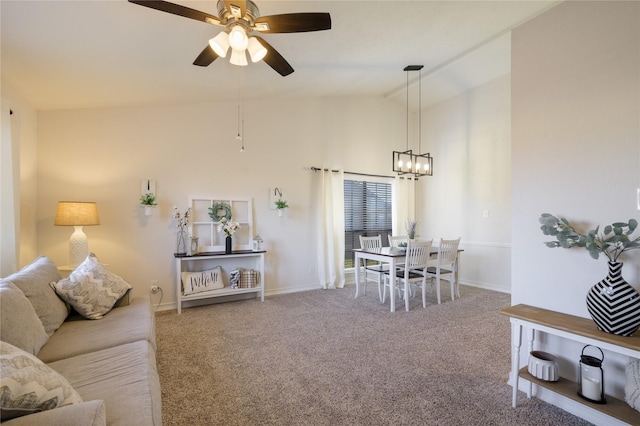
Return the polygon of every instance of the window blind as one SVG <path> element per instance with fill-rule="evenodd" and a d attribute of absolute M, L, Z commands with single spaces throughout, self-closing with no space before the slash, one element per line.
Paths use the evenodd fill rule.
<path fill-rule="evenodd" d="M 350 180 L 344 180 L 344 189 L 345 229 L 345 268 L 351 268 L 355 266 L 353 249 L 360 248 L 359 236 L 374 236 L 381 235 L 383 245 L 387 245 L 388 237 L 392 232 L 392 188 L 390 183 Z"/>

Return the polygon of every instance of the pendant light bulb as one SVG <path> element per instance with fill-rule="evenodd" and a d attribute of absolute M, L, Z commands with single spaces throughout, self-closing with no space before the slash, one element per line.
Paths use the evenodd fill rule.
<path fill-rule="evenodd" d="M 231 30 L 228 37 L 229 39 L 229 43 L 232 49 L 237 50 L 243 51 L 247 49 L 249 43 L 247 34 L 244 29 L 241 25 L 235 25 Z"/>

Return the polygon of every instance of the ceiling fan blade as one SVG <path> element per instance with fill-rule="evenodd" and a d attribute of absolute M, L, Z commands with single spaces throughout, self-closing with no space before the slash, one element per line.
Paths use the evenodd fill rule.
<path fill-rule="evenodd" d="M 263 61 L 267 63 L 268 65 L 282 76 L 284 77 L 294 72 L 294 70 L 288 62 L 273 47 L 261 37 L 257 36 L 253 36 L 267 49 L 268 52 L 264 58 Z"/>
<path fill-rule="evenodd" d="M 208 44 L 205 48 L 194 61 L 193 64 L 194 65 L 205 67 L 209 65 L 219 57 Z"/>
<path fill-rule="evenodd" d="M 329 13 L 292 13 L 290 14 L 281 14 L 261 17 L 255 20 L 254 29 L 263 33 L 289 33 L 319 31 L 331 29 L 331 18 Z"/>
<path fill-rule="evenodd" d="M 241 18 L 245 16 L 246 10 L 246 0 L 225 0 L 224 3 L 226 8 L 233 16 L 237 18 Z"/>
<path fill-rule="evenodd" d="M 128 0 L 129 2 L 165 12 L 216 25 L 220 25 L 220 20 L 217 16 L 176 4 L 160 0 Z"/>

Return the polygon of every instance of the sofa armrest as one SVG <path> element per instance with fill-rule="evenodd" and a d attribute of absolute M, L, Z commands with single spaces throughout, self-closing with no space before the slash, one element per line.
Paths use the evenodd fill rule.
<path fill-rule="evenodd" d="M 3 423 L 3 425 L 10 426 L 31 426 L 35 425 L 60 426 L 106 426 L 106 413 L 104 401 L 100 400 L 93 400 L 80 403 L 72 404 L 12 419 Z"/>

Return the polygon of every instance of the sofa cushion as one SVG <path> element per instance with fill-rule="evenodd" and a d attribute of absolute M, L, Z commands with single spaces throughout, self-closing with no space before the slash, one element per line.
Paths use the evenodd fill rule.
<path fill-rule="evenodd" d="M 58 407 L 69 404 L 82 402 L 82 399 L 65 378 L 34 356 L 8 343 L 0 341 L 0 412 L 2 421 Z"/>
<path fill-rule="evenodd" d="M 61 276 L 55 264 L 47 256 L 38 256 L 33 262 L 17 272 L 3 279 L 14 284 L 24 293 L 33 306 L 44 327 L 46 333 L 50 336 L 62 323 L 69 314 L 69 306 L 60 299 L 50 285 L 50 283 L 59 281 Z"/>
<path fill-rule="evenodd" d="M 161 425 L 161 390 L 156 366 L 155 349 L 146 341 L 138 341 L 61 360 L 48 364 L 52 368 L 64 375 L 85 400 L 105 400 L 107 421 L 110 426 L 121 425 Z"/>
<path fill-rule="evenodd" d="M 4 281 L 0 283 L 0 340 L 7 342 L 25 351 L 35 355 L 39 352 L 41 348 L 46 342 L 48 338 L 42 323 L 38 317 L 32 305 L 22 291 L 12 283 Z"/>
<path fill-rule="evenodd" d="M 90 253 L 83 263 L 78 266 L 67 278 L 61 280 L 54 284 L 57 294 L 80 314 L 87 319 L 101 319 L 131 287 L 126 281 L 106 269 L 98 260 L 94 254 Z"/>
<path fill-rule="evenodd" d="M 100 400 L 93 400 L 80 403 L 76 403 L 50 410 L 16 418 L 2 423 L 5 426 L 32 426 L 36 425 L 57 426 L 106 426 L 106 410 L 104 401 Z"/>
<path fill-rule="evenodd" d="M 70 316 L 46 343 L 37 355 L 44 362 L 50 362 L 139 340 L 146 340 L 156 349 L 155 336 L 155 319 L 151 302 L 149 296 L 139 296 L 131 299 L 130 305 L 114 308 L 99 321 L 88 321 L 79 316 Z"/>

